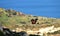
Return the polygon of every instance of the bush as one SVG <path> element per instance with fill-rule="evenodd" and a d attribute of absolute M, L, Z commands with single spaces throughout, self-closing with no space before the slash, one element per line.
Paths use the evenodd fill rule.
<path fill-rule="evenodd" d="M 0 36 L 4 36 L 3 32 L 1 30 L 0 32 Z"/>

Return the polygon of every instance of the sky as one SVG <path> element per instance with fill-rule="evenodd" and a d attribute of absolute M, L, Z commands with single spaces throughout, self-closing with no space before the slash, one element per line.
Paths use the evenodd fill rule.
<path fill-rule="evenodd" d="M 26 14 L 29 14 L 37 16 L 42 16 L 49 17 L 60 18 L 60 0 L 0 0 L 0 8 L 11 9 L 18 11 L 20 11 Z"/>

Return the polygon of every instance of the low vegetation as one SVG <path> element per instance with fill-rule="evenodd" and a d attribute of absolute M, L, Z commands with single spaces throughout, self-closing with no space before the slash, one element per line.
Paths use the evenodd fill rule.
<path fill-rule="evenodd" d="M 14 10 L 8 9 L 8 10 L 1 8 L 0 9 L 0 25 L 4 27 L 7 27 L 12 30 L 12 29 L 21 28 L 25 30 L 30 29 L 31 29 L 31 30 L 35 28 L 37 30 L 40 28 L 44 28 L 45 27 L 54 25 L 56 27 L 60 27 L 60 19 L 58 18 L 51 18 L 38 16 L 27 15 L 20 12 L 18 12 Z M 38 19 L 36 23 L 37 24 L 32 24 L 31 21 L 31 19 L 36 19 L 37 18 Z"/>

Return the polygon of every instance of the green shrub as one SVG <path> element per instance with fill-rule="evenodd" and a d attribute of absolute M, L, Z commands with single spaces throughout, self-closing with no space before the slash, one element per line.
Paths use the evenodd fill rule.
<path fill-rule="evenodd" d="M 1 30 L 0 32 L 0 36 L 4 36 L 3 32 Z"/>

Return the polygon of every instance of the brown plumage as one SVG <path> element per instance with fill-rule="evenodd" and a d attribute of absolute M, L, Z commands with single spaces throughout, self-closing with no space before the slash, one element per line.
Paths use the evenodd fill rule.
<path fill-rule="evenodd" d="M 36 23 L 38 19 L 31 19 L 32 24 L 36 24 Z"/>

